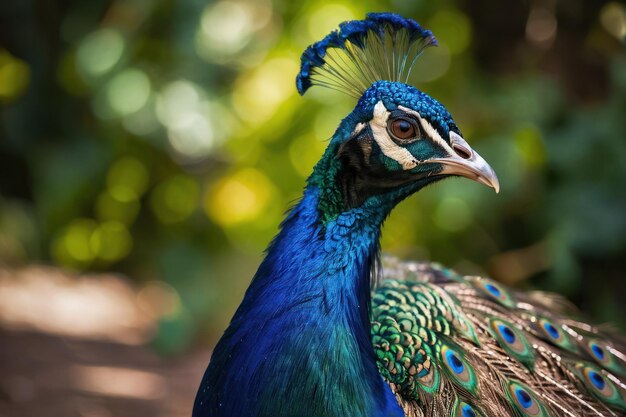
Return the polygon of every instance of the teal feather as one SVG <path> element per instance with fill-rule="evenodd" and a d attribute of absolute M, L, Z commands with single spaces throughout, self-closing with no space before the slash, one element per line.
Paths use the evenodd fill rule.
<path fill-rule="evenodd" d="M 593 337 L 593 335 L 588 335 L 583 338 L 581 344 L 583 348 L 592 359 L 600 366 L 621 376 L 626 376 L 626 365 L 625 358 L 619 354 L 619 352 L 606 341 Z"/>
<path fill-rule="evenodd" d="M 437 390 L 423 390 L 418 379 L 401 386 L 386 378 L 398 396 L 407 416 L 463 415 L 461 404 L 469 404 L 475 415 L 494 416 L 617 416 L 624 411 L 624 383 L 611 367 L 621 370 L 619 340 L 595 328 L 546 307 L 546 298 L 556 302 L 556 297 L 552 295 L 517 292 L 497 283 L 497 291 L 491 291 L 484 286 L 495 283 L 487 278 L 465 277 L 436 264 L 420 263 L 405 263 L 387 257 L 383 263 L 384 281 L 373 297 L 373 321 L 383 319 L 392 324 L 399 311 L 412 311 L 418 316 L 412 320 L 419 325 L 411 328 L 412 334 L 426 334 L 432 356 L 430 371 L 440 376 Z M 452 317 L 467 317 L 478 336 L 477 344 L 453 326 L 441 326 L 437 317 L 452 321 Z M 590 360 L 594 351 L 591 346 L 602 347 L 606 365 L 603 369 L 601 361 L 595 365 L 581 360 L 585 353 L 574 344 L 574 334 L 588 347 Z M 451 364 L 458 368 L 470 369 L 475 376 L 460 381 Z M 458 361 L 449 361 L 451 348 Z M 476 379 L 476 385 L 463 383 Z M 412 294 L 403 301 L 402 295 Z"/>
<path fill-rule="evenodd" d="M 534 368 L 535 356 L 534 350 L 523 331 L 519 329 L 511 323 L 503 319 L 491 318 L 489 321 L 489 325 L 492 335 L 497 342 L 499 346 L 505 350 L 509 354 L 531 370 Z"/>
<path fill-rule="evenodd" d="M 573 353 L 578 353 L 578 348 L 568 331 L 564 327 L 562 323 L 558 320 L 540 316 L 535 317 L 534 325 L 535 333 L 542 339 L 563 349 L 571 351 Z"/>
<path fill-rule="evenodd" d="M 483 417 L 483 413 L 482 413 L 474 406 L 464 401 L 457 400 L 453 410 L 452 414 L 449 415 L 452 417 Z"/>
<path fill-rule="evenodd" d="M 521 417 L 533 416 L 534 417 L 546 417 L 550 415 L 547 411 L 544 405 L 535 391 L 522 383 L 514 380 L 509 380 L 505 388 L 505 392 L 507 393 L 509 400 L 513 407 L 515 414 Z"/>
<path fill-rule="evenodd" d="M 578 362 L 573 365 L 576 373 L 587 390 L 601 402 L 608 404 L 612 407 L 626 413 L 626 403 L 624 395 L 624 387 L 620 379 L 617 385 L 614 381 L 616 378 L 605 370 L 591 364 L 583 362 Z"/>

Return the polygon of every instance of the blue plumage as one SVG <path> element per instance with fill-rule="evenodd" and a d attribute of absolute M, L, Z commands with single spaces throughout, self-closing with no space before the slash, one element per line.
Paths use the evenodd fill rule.
<path fill-rule="evenodd" d="M 268 249 L 268 255 L 261 265 L 228 329 L 214 351 L 212 360 L 203 380 L 194 409 L 195 416 L 312 416 L 344 415 L 359 416 L 403 416 L 390 390 L 378 373 L 370 342 L 368 310 L 370 297 L 369 286 L 370 269 L 377 253 L 379 230 L 358 212 L 342 216 L 322 228 L 317 207 L 320 196 L 319 189 L 309 188 L 302 200 L 285 221 L 280 233 Z"/>
<path fill-rule="evenodd" d="M 381 81 L 375 81 L 363 94 L 354 111 L 355 120 L 366 121 L 370 119 L 374 108 L 377 102 L 382 100 L 386 108 L 391 110 L 395 109 L 399 106 L 410 108 L 415 110 L 429 120 L 431 124 L 443 138 L 448 138 L 450 130 L 460 135 L 460 132 L 448 110 L 439 102 L 427 94 L 410 85 L 402 83 L 383 80 Z"/>
<path fill-rule="evenodd" d="M 336 154 L 350 140 L 357 125 L 372 118 L 375 101 L 382 100 L 392 108 L 408 106 L 422 110 L 443 133 L 454 125 L 448 112 L 437 102 L 411 86 L 380 81 L 369 88 L 352 113 L 343 120 L 310 178 L 302 200 L 290 213 L 282 225 L 281 231 L 269 247 L 267 253 L 229 327 L 217 346 L 200 388 L 194 409 L 194 416 L 316 416 L 339 415 L 364 416 L 403 416 L 391 391 L 379 374 L 371 346 L 369 316 L 370 294 L 370 278 L 378 256 L 380 226 L 391 210 L 400 200 L 439 177 L 426 176 L 367 198 L 357 207 L 346 207 L 336 176 L 342 165 Z M 274 403 L 275 398 L 285 399 Z"/>
<path fill-rule="evenodd" d="M 516 293 L 488 278 L 462 276 L 434 264 L 391 264 L 385 281 L 380 282 L 379 241 L 382 222 L 402 199 L 441 179 L 460 175 L 499 190 L 498 179 L 489 165 L 466 142 L 444 105 L 404 81 L 416 57 L 426 46 L 437 44 L 432 34 L 413 21 L 391 13 L 368 14 L 365 20 L 347 22 L 304 52 L 297 84 L 301 95 L 313 84 L 338 89 L 359 98 L 355 108 L 341 123 L 309 179 L 302 198 L 282 223 L 227 330 L 217 345 L 200 386 L 193 409 L 193 417 L 427 417 L 576 416 L 580 415 L 615 416 L 626 410 L 621 380 L 612 374 L 626 375 L 626 356 L 599 330 L 549 310 L 550 297 Z"/>

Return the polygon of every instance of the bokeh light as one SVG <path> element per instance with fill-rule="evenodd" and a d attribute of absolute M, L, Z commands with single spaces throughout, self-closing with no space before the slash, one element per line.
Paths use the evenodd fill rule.
<path fill-rule="evenodd" d="M 24 92 L 28 84 L 30 76 L 30 69 L 27 63 L 13 56 L 8 52 L 0 48 L 0 100 L 9 101 L 15 99 Z"/>
<path fill-rule="evenodd" d="M 278 57 L 268 60 L 250 74 L 238 79 L 233 92 L 233 104 L 238 117 L 254 126 L 266 121 L 273 116 L 277 109 L 288 98 L 295 93 L 295 87 L 290 83 L 285 83 L 284 79 L 291 79 L 298 69 L 298 63 L 295 57 Z"/>
<path fill-rule="evenodd" d="M 156 186 L 151 195 L 151 207 L 154 213 L 160 221 L 167 224 L 176 223 L 184 220 L 190 216 L 197 207 L 199 196 L 199 188 L 194 179 L 184 175 L 178 175 L 168 179 Z"/>
<path fill-rule="evenodd" d="M 600 20 L 605 29 L 617 38 L 623 42 L 626 42 L 626 5 L 618 2 L 611 2 L 603 6 L 600 15 Z"/>
<path fill-rule="evenodd" d="M 130 189 L 138 196 L 142 195 L 147 189 L 149 182 L 149 172 L 143 163 L 135 157 L 129 156 L 124 156 L 113 163 L 108 170 L 106 178 L 106 183 L 109 188 L 120 187 L 124 187 Z"/>
<path fill-rule="evenodd" d="M 462 230 L 469 226 L 472 220 L 472 213 L 466 201 L 456 197 L 449 197 L 441 200 L 436 209 L 433 219 L 436 225 L 443 230 L 453 232 L 457 232 Z"/>
<path fill-rule="evenodd" d="M 91 244 L 91 239 L 97 227 L 97 223 L 89 219 L 77 219 L 67 226 L 65 230 L 60 234 L 53 243 L 52 249 L 52 253 L 56 261 L 63 266 L 79 268 L 89 266 L 94 260 L 96 255 Z"/>
<path fill-rule="evenodd" d="M 310 43 L 314 42 L 322 38 L 332 30 L 336 28 L 336 21 L 344 21 L 353 20 L 357 17 L 353 9 L 348 4 L 336 3 L 325 4 L 310 13 L 307 17 L 307 29 Z"/>
<path fill-rule="evenodd" d="M 421 65 L 416 65 L 411 74 L 411 79 L 421 83 L 425 83 L 437 80 L 447 73 L 451 64 L 451 55 L 450 51 L 446 45 L 442 44 L 435 48 L 430 48 L 424 52 L 420 60 Z"/>
<path fill-rule="evenodd" d="M 169 84 L 162 89 L 158 96 L 156 104 L 156 112 L 158 119 L 167 129 L 169 143 L 174 151 L 179 155 L 189 160 L 201 159 L 207 156 L 221 141 L 223 137 L 223 125 L 227 123 L 229 117 L 220 105 L 209 101 L 201 88 L 185 80 L 178 80 Z"/>
<path fill-rule="evenodd" d="M 133 113 L 141 109 L 147 102 L 150 96 L 150 81 L 146 74 L 139 69 L 130 68 L 118 73 L 109 83 L 107 87 L 107 96 L 110 108 L 118 115 L 123 116 Z"/>
<path fill-rule="evenodd" d="M 175 288 L 168 284 L 162 281 L 148 281 L 137 294 L 137 302 L 139 307 L 147 314 L 156 319 L 174 315 L 181 307 L 181 300 L 179 295 Z"/>
<path fill-rule="evenodd" d="M 121 222 L 127 225 L 132 224 L 139 212 L 140 208 L 140 204 L 138 200 L 137 195 L 132 189 L 124 186 L 115 186 L 110 189 L 103 191 L 98 197 L 96 201 L 95 210 L 97 218 L 101 220 L 113 220 Z"/>
<path fill-rule="evenodd" d="M 264 214 L 272 198 L 276 198 L 276 192 L 274 186 L 265 175 L 255 169 L 243 169 L 217 182 L 207 194 L 205 202 L 205 210 L 210 217 L 221 225 L 228 226 L 239 223 L 252 221 Z"/>
<path fill-rule="evenodd" d="M 221 1 L 207 6 L 202 14 L 198 31 L 195 40 L 197 50 L 200 56 L 211 62 L 227 62 L 240 53 L 250 42 L 255 33 L 264 28 L 269 22 L 272 16 L 271 4 L 267 1 L 249 1 L 239 0 L 237 1 Z"/>
<path fill-rule="evenodd" d="M 116 221 L 109 221 L 99 224 L 90 237 L 89 244 L 97 258 L 106 262 L 115 262 L 127 256 L 132 249 L 133 243 L 131 234 L 123 223 Z"/>
<path fill-rule="evenodd" d="M 295 170 L 303 179 L 308 177 L 310 175 L 315 164 L 319 159 L 320 155 L 322 154 L 327 143 L 321 140 L 314 135 L 302 135 L 293 139 L 289 147 L 289 158 L 292 165 Z"/>
<path fill-rule="evenodd" d="M 464 51 L 470 45 L 472 32 L 471 23 L 469 19 L 464 13 L 457 9 L 445 9 L 436 13 L 428 22 L 428 28 L 435 33 L 440 44 L 445 45 L 451 54 L 457 54 Z"/>
<path fill-rule="evenodd" d="M 556 36 L 558 24 L 553 12 L 545 7 L 537 6 L 530 11 L 526 28 L 526 37 L 532 42 L 539 45 L 550 46 Z"/>
<path fill-rule="evenodd" d="M 125 43 L 124 39 L 120 33 L 113 29 L 102 29 L 91 33 L 82 40 L 78 48 L 76 61 L 79 71 L 83 76 L 86 82 L 102 76 L 114 68 L 116 64 L 120 61 L 123 55 L 125 47 Z"/>

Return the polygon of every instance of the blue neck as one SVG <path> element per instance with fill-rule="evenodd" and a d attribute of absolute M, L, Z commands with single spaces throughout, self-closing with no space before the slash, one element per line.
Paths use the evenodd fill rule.
<path fill-rule="evenodd" d="M 215 349 L 198 394 L 194 408 L 194 417 L 253 416 L 257 417 L 380 416 L 403 416 L 391 391 L 378 373 L 370 337 L 369 307 L 370 303 L 370 272 L 377 255 L 380 226 L 391 208 L 381 205 L 350 210 L 329 221 L 322 222 L 319 214 L 320 190 L 310 185 L 299 205 L 293 210 L 283 224 L 283 228 L 270 247 L 229 327 Z"/>

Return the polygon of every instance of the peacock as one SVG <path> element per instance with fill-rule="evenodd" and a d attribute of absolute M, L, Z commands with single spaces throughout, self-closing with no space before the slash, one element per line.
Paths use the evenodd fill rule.
<path fill-rule="evenodd" d="M 324 86 L 357 98 L 356 108 L 342 120 L 307 182 L 302 198 L 285 217 L 228 328 L 216 346 L 197 393 L 193 417 L 377 417 L 626 416 L 626 360 L 624 339 L 614 332 L 585 323 L 567 301 L 555 294 L 516 291 L 487 277 L 463 276 L 436 263 L 402 261 L 380 256 L 381 225 L 396 204 L 422 188 L 448 177 L 465 177 L 499 190 L 498 178 L 487 162 L 469 146 L 444 105 L 407 83 L 412 67 L 425 48 L 438 44 L 433 34 L 412 20 L 393 13 L 369 13 L 364 20 L 348 21 L 303 52 L 296 84 L 301 96 L 312 86 Z"/>

